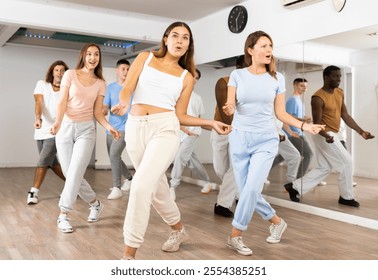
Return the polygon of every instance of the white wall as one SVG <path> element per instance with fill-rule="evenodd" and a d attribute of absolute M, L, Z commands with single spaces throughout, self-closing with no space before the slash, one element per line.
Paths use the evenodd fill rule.
<path fill-rule="evenodd" d="M 0 127 L 2 132 L 0 135 L 0 167 L 35 166 L 38 158 L 38 154 L 36 144 L 33 138 L 34 130 L 34 98 L 33 93 L 36 82 L 40 79 L 44 79 L 46 72 L 51 63 L 56 60 L 64 60 L 70 68 L 75 68 L 79 52 L 75 52 L 28 47 L 10 46 L 7 45 L 0 48 L 0 96 L 1 100 L 0 105 Z M 113 65 L 116 63 L 110 58 L 104 57 L 104 65 Z"/>

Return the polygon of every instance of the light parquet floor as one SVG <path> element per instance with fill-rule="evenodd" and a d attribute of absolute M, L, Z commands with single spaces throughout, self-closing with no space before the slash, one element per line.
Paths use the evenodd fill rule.
<path fill-rule="evenodd" d="M 213 209 L 218 192 L 214 191 L 206 195 L 201 194 L 199 186 L 183 182 L 177 190 L 177 202 L 182 214 L 182 219 L 192 239 L 187 244 L 183 244 L 177 253 L 163 253 L 160 248 L 170 231 L 155 210 L 151 209 L 151 216 L 144 243 L 137 253 L 137 259 L 144 260 L 310 260 L 378 260 L 378 252 L 377 231 L 273 205 L 277 212 L 288 222 L 288 228 L 279 244 L 267 244 L 264 239 L 268 236 L 269 223 L 262 220 L 259 216 L 255 215 L 249 228 L 243 235 L 245 243 L 253 249 L 253 255 L 246 257 L 240 255 L 226 247 L 225 242 L 231 228 L 231 219 L 213 215 Z M 0 260 L 119 260 L 122 255 L 123 246 L 122 227 L 127 204 L 128 192 L 120 200 L 107 200 L 112 173 L 108 170 L 96 170 L 88 168 L 86 177 L 105 206 L 98 223 L 87 223 L 88 205 L 78 198 L 75 209 L 70 216 L 75 231 L 70 234 L 63 234 L 56 228 L 56 221 L 59 211 L 58 204 L 59 196 L 64 183 L 49 171 L 40 192 L 40 201 L 37 205 L 27 206 L 26 197 L 33 178 L 34 168 L 8 168 L 0 170 Z M 278 179 L 279 174 L 271 174 L 272 187 Z M 361 179 L 358 188 L 363 188 L 363 183 Z M 336 198 L 332 196 L 332 204 Z M 283 197 L 288 194 L 282 193 Z"/>

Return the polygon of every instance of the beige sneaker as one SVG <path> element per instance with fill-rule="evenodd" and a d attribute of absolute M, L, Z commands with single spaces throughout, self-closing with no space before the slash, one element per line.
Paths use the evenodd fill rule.
<path fill-rule="evenodd" d="M 178 251 L 181 244 L 182 243 L 188 240 L 189 240 L 189 236 L 186 232 L 184 227 L 180 230 L 173 230 L 170 234 L 168 240 L 163 244 L 162 249 L 163 251 L 168 252 L 174 252 Z"/>
<path fill-rule="evenodd" d="M 286 229 L 287 228 L 287 224 L 281 217 L 281 221 L 280 224 L 274 225 L 273 223 L 270 227 L 269 230 L 271 234 L 266 240 L 269 243 L 275 244 L 280 242 L 282 235 Z"/>
<path fill-rule="evenodd" d="M 244 244 L 241 236 L 234 237 L 232 238 L 229 236 L 228 235 L 227 246 L 231 249 L 235 250 L 240 254 L 246 256 L 251 255 L 253 254 L 252 250 L 245 245 Z"/>

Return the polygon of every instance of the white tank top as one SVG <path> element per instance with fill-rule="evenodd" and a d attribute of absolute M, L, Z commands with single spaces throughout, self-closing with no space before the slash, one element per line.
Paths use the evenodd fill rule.
<path fill-rule="evenodd" d="M 145 62 L 137 84 L 136 88 L 134 92 L 133 100 L 132 104 L 144 104 L 151 105 L 162 108 L 170 110 L 175 110 L 175 106 L 177 101 L 180 96 L 183 86 L 183 81 L 185 76 L 188 71 L 185 69 L 180 77 L 174 76 L 160 71 L 148 65 L 152 58 L 153 54 L 151 51 L 149 55 Z"/>

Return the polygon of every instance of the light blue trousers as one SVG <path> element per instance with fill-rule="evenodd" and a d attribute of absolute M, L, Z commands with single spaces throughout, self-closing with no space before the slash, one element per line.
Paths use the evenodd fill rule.
<path fill-rule="evenodd" d="M 244 231 L 247 229 L 250 222 L 255 211 L 265 220 L 269 220 L 274 216 L 276 212 L 262 196 L 262 190 L 266 179 L 272 166 L 273 161 L 278 151 L 279 138 L 277 133 L 267 134 L 259 134 L 241 131 L 234 128 L 229 137 L 232 164 L 234 172 L 235 180 L 239 190 L 240 196 L 233 219 L 232 226 L 239 230 Z"/>

